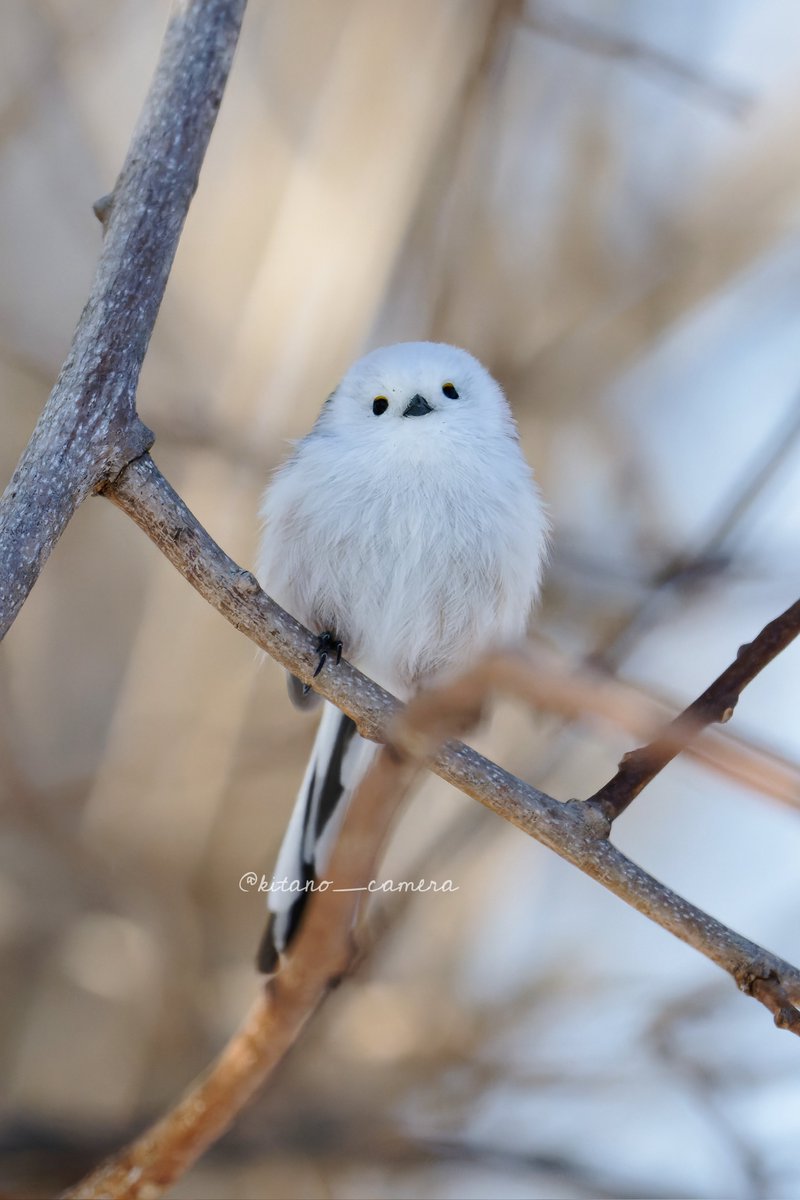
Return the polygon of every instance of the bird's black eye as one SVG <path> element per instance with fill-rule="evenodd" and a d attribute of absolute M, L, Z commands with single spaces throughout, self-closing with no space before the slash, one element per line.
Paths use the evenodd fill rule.
<path fill-rule="evenodd" d="M 388 399 L 384 396 L 378 396 L 373 400 L 372 409 L 373 413 L 377 416 L 383 414 L 388 408 Z"/>
<path fill-rule="evenodd" d="M 447 381 L 442 386 L 442 391 L 444 395 L 451 399 L 459 399 L 459 394 L 452 382 Z"/>

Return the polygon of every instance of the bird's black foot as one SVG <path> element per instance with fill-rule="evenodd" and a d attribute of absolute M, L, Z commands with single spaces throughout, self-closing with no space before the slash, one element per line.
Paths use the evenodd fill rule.
<path fill-rule="evenodd" d="M 319 657 L 313 676 L 315 678 L 319 675 L 326 663 L 330 654 L 335 653 L 335 661 L 337 666 L 342 661 L 343 643 L 331 631 L 327 631 L 318 636 L 316 649 Z M 305 684 L 302 693 L 307 696 L 311 689 L 310 684 Z"/>

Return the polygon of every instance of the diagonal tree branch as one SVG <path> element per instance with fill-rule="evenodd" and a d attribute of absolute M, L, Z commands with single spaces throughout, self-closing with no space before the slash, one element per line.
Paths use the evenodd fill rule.
<path fill-rule="evenodd" d="M 644 872 L 607 842 L 606 827 L 585 804 L 559 804 L 458 743 L 449 743 L 439 752 L 440 741 L 473 721 L 493 692 L 506 692 L 538 705 L 541 699 L 535 663 L 502 654 L 483 661 L 454 683 L 422 693 L 403 709 L 345 662 L 318 677 L 319 690 L 332 699 L 335 688 L 343 708 L 367 730 L 382 726 L 387 742 L 353 799 L 327 875 L 336 890 L 313 894 L 297 943 L 276 977 L 270 980 L 243 1023 L 212 1066 L 161 1120 L 69 1191 L 64 1199 L 156 1200 L 230 1124 L 284 1056 L 334 984 L 353 964 L 356 952 L 350 935 L 361 890 L 374 875 L 381 847 L 395 813 L 423 763 L 530 832 L 627 901 L 728 970 L 741 988 L 753 995 L 773 1013 L 776 1024 L 800 1035 L 800 972 L 720 924 Z M 111 489 L 112 498 L 142 526 L 199 591 L 242 630 L 304 678 L 313 676 L 315 638 L 293 622 L 216 546 L 147 457 L 130 465 Z"/>
<path fill-rule="evenodd" d="M 695 733 L 712 723 L 724 723 L 731 717 L 742 691 L 764 668 L 800 634 L 800 599 L 764 628 L 753 641 L 742 646 L 734 660 L 707 689 L 668 726 L 663 735 L 646 746 L 625 755 L 615 776 L 588 799 L 587 803 L 600 812 L 609 822 L 613 822 L 633 801 L 643 789 L 677 754 L 687 733 Z"/>
<path fill-rule="evenodd" d="M 135 396 L 139 374 L 231 65 L 246 0 L 184 0 L 173 7 L 156 71 L 117 184 L 102 213 L 106 233 L 91 292 L 76 329 L 70 352 L 29 443 L 0 502 L 0 639 L 10 626 L 34 584 L 43 565 L 79 503 L 152 444 L 153 436 L 136 415 Z"/>
<path fill-rule="evenodd" d="M 610 823 L 598 806 L 576 801 L 564 803 L 527 784 L 461 743 L 448 742 L 428 765 L 434 772 L 560 855 L 622 899 L 726 970 L 744 992 L 773 999 L 780 987 L 783 999 L 771 1008 L 779 1023 L 800 1035 L 800 1012 L 789 1010 L 783 1000 L 800 1005 L 800 971 L 715 920 L 645 872 L 608 841 Z M 399 707 L 397 700 L 345 662 L 315 677 L 316 639 L 263 593 L 253 575 L 237 566 L 213 540 L 166 481 L 147 453 L 127 466 L 105 493 L 134 519 L 192 585 L 235 626 L 290 671 L 349 714 L 364 736 L 384 742 Z M 416 740 L 403 739 L 404 752 L 429 760 L 438 741 L 470 722 L 491 686 L 511 687 L 515 673 L 481 665 L 448 689 L 438 689 L 420 698 L 414 711 L 424 714 L 418 725 L 409 726 Z M 772 623 L 754 642 L 731 677 L 742 686 L 786 644 L 786 635 Z M 668 744 L 671 758 L 676 751 L 675 732 Z M 733 694 L 724 692 L 728 706 Z"/>

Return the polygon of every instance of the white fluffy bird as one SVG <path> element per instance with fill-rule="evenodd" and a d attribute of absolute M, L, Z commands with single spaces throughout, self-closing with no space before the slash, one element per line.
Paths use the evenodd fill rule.
<path fill-rule="evenodd" d="M 339 654 L 403 700 L 423 685 L 454 674 L 476 655 L 523 637 L 539 587 L 548 525 L 532 473 L 520 450 L 516 427 L 501 388 L 483 366 L 466 351 L 443 343 L 413 342 L 377 349 L 354 364 L 325 404 L 315 425 L 274 477 L 263 498 L 264 531 L 258 573 L 266 592 L 320 638 L 320 664 L 333 669 Z M 378 748 L 358 735 L 352 721 L 326 701 L 312 754 L 275 868 L 270 920 L 259 951 L 259 969 L 270 974 L 294 935 L 312 882 L 321 878 L 348 801 Z M 317 698 L 292 677 L 289 695 L 303 708 Z"/>

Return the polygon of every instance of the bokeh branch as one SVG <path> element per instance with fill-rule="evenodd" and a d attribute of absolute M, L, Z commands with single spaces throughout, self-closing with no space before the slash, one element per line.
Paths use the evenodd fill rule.
<path fill-rule="evenodd" d="M 657 47 L 607 28 L 593 20 L 546 5 L 539 0 L 528 11 L 527 25 L 541 36 L 590 53 L 619 60 L 647 74 L 693 90 L 711 105 L 727 116 L 742 118 L 748 115 L 754 106 L 754 96 L 745 89 L 712 77 L 686 61 Z"/>
<path fill-rule="evenodd" d="M 153 436 L 136 415 L 135 397 L 139 374 L 231 66 L 246 0 L 185 0 L 173 8 L 156 71 L 116 187 L 103 206 L 104 241 L 92 289 L 75 332 L 70 352 L 31 439 L 0 502 L 0 639 L 8 630 L 35 582 L 46 559 L 79 504 L 152 444 Z"/>
<path fill-rule="evenodd" d="M 376 873 L 381 849 L 393 817 L 420 767 L 384 749 L 377 757 L 352 800 L 326 876 L 332 888 L 312 894 L 291 957 L 265 987 L 242 1024 L 217 1059 L 172 1110 L 136 1140 L 64 1194 L 66 1200 L 154 1200 L 173 1184 L 227 1128 L 284 1056 L 331 989 L 351 967 L 357 950 L 351 933 L 364 892 Z"/>

